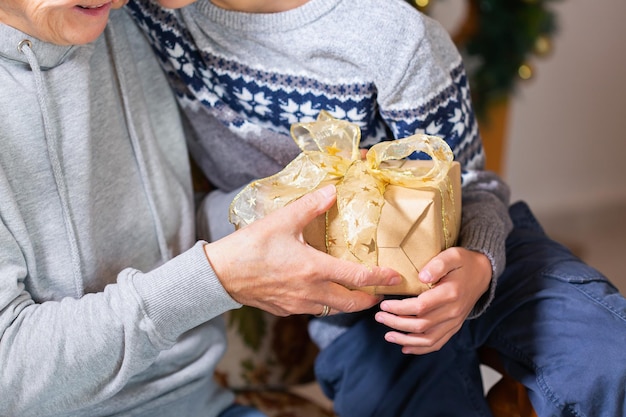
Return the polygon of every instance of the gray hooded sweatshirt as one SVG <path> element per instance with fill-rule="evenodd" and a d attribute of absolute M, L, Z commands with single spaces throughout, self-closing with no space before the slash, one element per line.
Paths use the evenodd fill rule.
<path fill-rule="evenodd" d="M 44 43 L 1 23 L 0 27 L 0 416 L 214 416 L 232 402 L 232 394 L 219 389 L 212 381 L 214 367 L 225 349 L 225 333 L 219 314 L 240 306 L 224 290 L 207 261 L 202 242 L 195 243 L 194 209 L 186 147 L 175 101 L 146 41 L 124 12 L 114 11 L 105 34 L 90 45 L 65 47 Z"/>

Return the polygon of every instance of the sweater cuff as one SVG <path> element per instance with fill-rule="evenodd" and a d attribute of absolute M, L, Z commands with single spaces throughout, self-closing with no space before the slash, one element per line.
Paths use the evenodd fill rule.
<path fill-rule="evenodd" d="M 183 333 L 229 310 L 240 308 L 241 304 L 237 303 L 224 289 L 207 259 L 204 249 L 205 241 L 199 241 L 192 248 L 169 261 L 158 268 L 146 274 L 137 274 L 132 277 L 132 283 L 143 303 L 143 307 L 147 316 L 152 322 L 156 331 L 167 340 L 174 341 Z"/>
<path fill-rule="evenodd" d="M 490 304 L 494 297 L 495 293 L 497 279 L 505 267 L 506 260 L 505 245 L 506 235 L 502 236 L 502 229 L 488 225 L 484 223 L 471 228 L 471 232 L 462 235 L 460 241 L 460 245 L 466 249 L 484 254 L 488 259 L 491 264 L 492 270 L 492 274 L 490 286 L 477 302 L 470 314 L 468 318 L 475 318 L 482 314 Z"/>

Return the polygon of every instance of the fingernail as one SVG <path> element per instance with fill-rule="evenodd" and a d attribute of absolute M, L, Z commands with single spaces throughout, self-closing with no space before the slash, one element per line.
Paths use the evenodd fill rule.
<path fill-rule="evenodd" d="M 380 323 L 383 324 L 384 324 L 384 315 L 378 313 L 376 314 L 375 315 L 375 320 Z"/>
<path fill-rule="evenodd" d="M 323 196 L 328 198 L 329 197 L 334 196 L 336 193 L 335 186 L 331 184 L 323 187 L 318 190 Z"/>
<path fill-rule="evenodd" d="M 427 270 L 421 270 L 419 274 L 419 278 L 422 282 L 427 283 L 429 283 L 433 281 L 433 277 L 431 273 Z"/>
<path fill-rule="evenodd" d="M 397 275 L 395 275 L 391 277 L 389 281 L 389 285 L 396 285 L 401 284 L 402 280 L 401 276 Z"/>

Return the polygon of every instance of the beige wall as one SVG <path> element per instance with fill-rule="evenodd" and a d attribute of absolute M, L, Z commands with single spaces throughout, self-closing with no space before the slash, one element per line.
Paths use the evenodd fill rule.
<path fill-rule="evenodd" d="M 534 59 L 535 77 L 528 82 L 521 83 L 513 101 L 508 147 L 504 177 L 512 187 L 513 199 L 525 199 L 539 212 L 586 209 L 613 203 L 626 204 L 626 0 L 564 0 L 553 2 L 559 21 L 559 31 L 553 42 L 553 54 L 543 59 Z"/>

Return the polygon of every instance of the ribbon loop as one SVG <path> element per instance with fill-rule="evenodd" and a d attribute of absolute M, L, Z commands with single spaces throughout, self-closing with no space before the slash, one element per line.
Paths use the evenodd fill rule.
<path fill-rule="evenodd" d="M 307 123 L 296 123 L 291 126 L 290 132 L 294 140 L 303 152 L 320 152 L 328 156 L 335 156 L 342 159 L 350 161 L 360 159 L 359 145 L 361 137 L 359 126 L 346 121 L 333 118 L 330 114 L 325 111 L 321 111 L 316 121 Z"/>
<path fill-rule="evenodd" d="M 440 138 L 422 134 L 417 134 L 407 138 L 386 142 L 382 142 L 375 145 L 368 151 L 366 157 L 369 168 L 373 175 L 385 178 L 388 183 L 409 188 L 420 188 L 437 186 L 446 176 L 454 157 L 448 144 Z M 388 162 L 404 159 L 412 154 L 421 152 L 429 155 L 433 161 L 432 167 L 428 170 L 420 170 L 416 168 L 405 169 L 396 167 Z"/>

